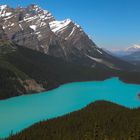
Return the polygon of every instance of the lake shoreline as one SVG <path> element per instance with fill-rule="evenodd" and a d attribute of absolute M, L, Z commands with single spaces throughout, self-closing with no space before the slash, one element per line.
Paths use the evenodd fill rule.
<path fill-rule="evenodd" d="M 56 89 L 45 92 L 38 94 L 33 94 L 25 96 L 20 96 L 12 98 L 2 101 L 0 101 L 0 106 L 2 106 L 0 109 L 1 118 L 0 121 L 1 125 L 0 127 L 1 133 L 3 129 L 3 135 L 8 134 L 13 130 L 13 133 L 19 132 L 21 130 L 35 123 L 45 119 L 49 119 L 64 115 L 68 113 L 73 112 L 82 108 L 91 103 L 99 100 L 103 100 L 112 102 L 129 108 L 136 108 L 140 106 L 140 102 L 136 99 L 137 95 L 137 94 L 140 90 L 140 86 L 138 85 L 131 84 L 127 84 L 121 81 L 117 78 L 113 78 L 102 81 L 95 81 L 81 82 L 77 82 L 65 84 Z M 10 115 L 10 120 L 9 118 Z"/>

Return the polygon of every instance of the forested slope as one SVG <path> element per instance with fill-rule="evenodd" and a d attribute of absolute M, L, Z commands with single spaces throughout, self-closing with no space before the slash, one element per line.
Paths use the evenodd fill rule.
<path fill-rule="evenodd" d="M 7 139 L 8 140 L 140 140 L 140 108 L 136 109 L 129 109 L 109 102 L 99 101 L 89 105 L 85 108 L 81 110 L 67 115 L 62 117 L 38 123 Z"/>

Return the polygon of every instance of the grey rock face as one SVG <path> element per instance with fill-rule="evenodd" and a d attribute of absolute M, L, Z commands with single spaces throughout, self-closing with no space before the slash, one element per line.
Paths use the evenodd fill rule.
<path fill-rule="evenodd" d="M 28 7 L 24 8 L 18 7 L 15 9 L 9 7 L 5 5 L 0 7 L 0 15 L 2 24 L 5 31 L 8 35 L 8 37 L 14 41 L 18 44 L 24 46 L 40 51 L 53 56 L 58 57 L 64 58 L 68 60 L 71 60 L 71 56 L 76 55 L 80 55 L 81 57 L 81 52 L 85 53 L 90 49 L 94 48 L 95 44 L 91 41 L 81 28 L 79 25 L 77 25 L 69 19 L 60 22 L 55 20 L 51 13 L 45 10 L 43 10 L 39 7 L 35 5 L 29 5 Z M 77 54 L 78 51 L 82 51 L 80 52 Z"/>

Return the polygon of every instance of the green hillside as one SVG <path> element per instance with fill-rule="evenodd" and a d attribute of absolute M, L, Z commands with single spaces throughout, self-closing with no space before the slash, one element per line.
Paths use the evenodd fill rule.
<path fill-rule="evenodd" d="M 79 111 L 75 112 L 72 113 L 65 116 L 54 119 L 51 120 L 38 123 L 7 139 L 8 140 L 140 140 L 140 108 L 136 109 L 129 109 L 109 102 L 99 101 L 100 102 L 96 102 L 89 105 L 85 108 Z"/>
<path fill-rule="evenodd" d="M 79 81 L 101 80 L 114 76 L 118 76 L 122 80 L 126 82 L 140 83 L 140 72 L 133 72 L 127 71 L 113 70 L 107 67 L 100 65 L 100 64 L 93 68 L 91 68 L 66 62 L 58 58 L 53 57 L 36 51 L 31 50 L 27 48 L 18 46 L 14 44 L 5 43 L 0 47 L 2 51 L 1 50 L 0 57 L 0 72 L 1 70 L 0 77 L 0 99 L 2 99 L 28 93 L 36 93 L 40 91 L 52 89 L 57 87 L 62 84 L 70 82 Z M 32 84 L 32 86 L 31 84 L 32 89 L 29 89 L 30 85 L 30 82 L 26 81 L 30 79 Z M 36 88 L 34 85 L 35 81 L 37 86 Z M 5 46 L 6 48 L 3 47 Z"/>
<path fill-rule="evenodd" d="M 18 79 L 22 79 L 24 80 L 28 79 L 32 79 L 36 81 L 36 83 L 37 83 L 46 90 L 48 90 L 57 87 L 61 84 L 68 83 L 66 82 L 81 81 L 98 80 L 102 80 L 106 78 L 111 77 L 113 73 L 112 71 L 108 69 L 104 70 L 96 68 L 94 69 L 82 66 L 69 63 L 66 62 L 60 59 L 45 55 L 45 54 L 22 47 L 17 46 L 16 50 L 12 50 L 7 52 L 8 53 L 2 53 L 0 57 L 0 65 L 1 77 L 0 81 L 5 86 L 0 85 L 0 99 L 6 98 L 19 95 L 34 92 L 38 92 L 35 90 L 31 90 L 29 91 L 24 89 L 20 90 L 18 88 L 22 89 L 21 88 L 22 86 Z M 12 75 L 13 77 L 10 76 Z"/>

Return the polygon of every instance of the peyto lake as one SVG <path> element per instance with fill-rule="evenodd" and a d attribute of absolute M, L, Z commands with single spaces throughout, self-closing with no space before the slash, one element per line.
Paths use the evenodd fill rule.
<path fill-rule="evenodd" d="M 137 96 L 140 91 L 140 85 L 128 84 L 122 82 L 116 78 L 112 78 L 104 81 L 84 82 L 79 82 L 67 84 L 63 85 L 56 89 L 46 92 L 39 94 L 35 94 L 23 96 L 16 97 L 5 100 L 0 101 L 0 137 L 7 137 L 11 132 L 15 133 L 20 131 L 36 122 L 60 116 L 76 110 L 80 109 L 84 107 L 88 104 L 95 101 L 100 100 L 104 100 L 109 101 L 131 108 L 140 107 L 140 101 Z"/>

